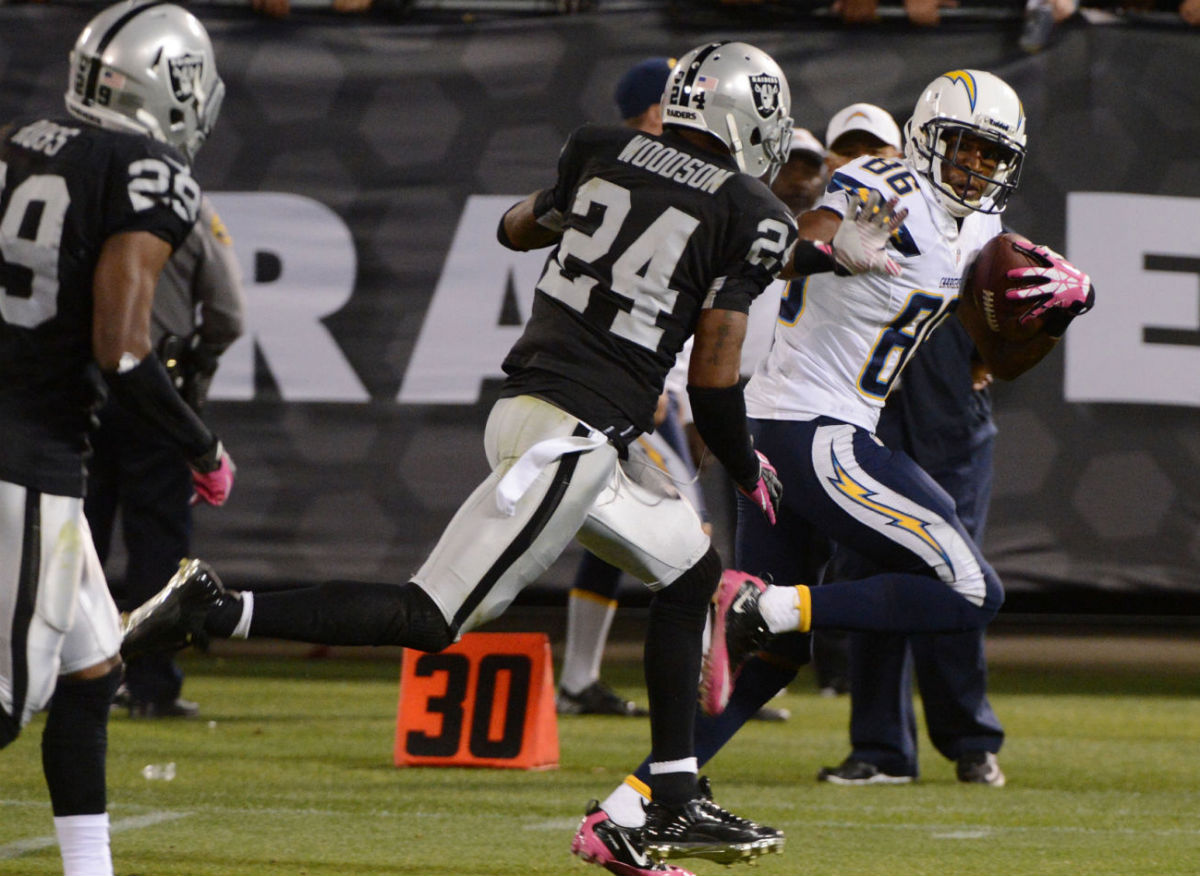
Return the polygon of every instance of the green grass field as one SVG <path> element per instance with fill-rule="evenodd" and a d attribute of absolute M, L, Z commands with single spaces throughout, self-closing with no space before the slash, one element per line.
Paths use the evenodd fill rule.
<path fill-rule="evenodd" d="M 548 772 L 391 767 L 398 671 L 391 660 L 186 656 L 187 694 L 203 704 L 202 720 L 148 722 L 117 718 L 111 724 L 108 784 L 117 874 L 154 876 L 220 874 L 454 874 L 600 874 L 568 854 L 569 842 L 587 799 L 605 795 L 645 754 L 649 726 L 643 719 L 560 718 L 561 768 Z M 847 701 L 817 697 L 806 674 L 780 700 L 794 715 L 786 724 L 751 723 L 704 771 L 712 777 L 718 800 L 740 813 L 786 830 L 788 847 L 745 873 L 771 874 L 1197 874 L 1200 862 L 1200 665 L 1044 667 L 1031 660 L 993 663 L 991 697 L 1009 732 L 1001 761 L 1010 781 L 1004 789 L 961 786 L 923 739 L 923 779 L 912 786 L 842 788 L 815 783 L 816 770 L 846 755 Z M 61 873 L 40 767 L 40 718 L 0 758 L 0 874 L 32 875 Z M 609 663 L 605 675 L 621 689 L 644 700 L 634 662 Z M 143 766 L 174 762 L 174 780 L 146 780 Z M 725 873 L 725 867 L 700 861 L 693 866 L 699 874 Z"/>

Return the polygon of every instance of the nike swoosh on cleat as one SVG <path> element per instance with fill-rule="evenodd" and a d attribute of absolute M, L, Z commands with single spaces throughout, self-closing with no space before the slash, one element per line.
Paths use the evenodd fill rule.
<path fill-rule="evenodd" d="M 617 831 L 616 835 L 620 842 L 638 867 L 648 867 L 651 862 L 647 855 L 635 848 L 623 831 Z"/>

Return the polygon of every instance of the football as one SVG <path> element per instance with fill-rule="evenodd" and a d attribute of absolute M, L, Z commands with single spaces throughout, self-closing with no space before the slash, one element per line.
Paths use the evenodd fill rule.
<path fill-rule="evenodd" d="M 1043 327 L 1044 319 L 1040 317 L 1023 324 L 1019 319 L 1034 305 L 1029 302 L 1009 301 L 1006 294 L 1009 289 L 1030 285 L 1028 281 L 1008 278 L 1007 272 L 1015 268 L 1043 266 L 1041 262 L 1017 248 L 1017 244 L 1030 247 L 1033 243 L 1017 233 L 1004 232 L 991 239 L 982 249 L 968 271 L 964 286 L 966 294 L 971 296 L 991 331 L 1009 340 L 1025 340 L 1038 333 Z"/>

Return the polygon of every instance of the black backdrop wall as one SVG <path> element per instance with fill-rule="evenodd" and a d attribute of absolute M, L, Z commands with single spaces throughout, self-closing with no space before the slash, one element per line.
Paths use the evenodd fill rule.
<path fill-rule="evenodd" d="M 237 488 L 227 508 L 197 511 L 197 546 L 237 586 L 338 577 L 400 580 L 418 565 L 459 502 L 485 473 L 480 437 L 502 356 L 527 312 L 541 257 L 518 257 L 497 247 L 492 232 L 498 213 L 519 196 L 550 183 L 560 142 L 580 122 L 612 120 L 611 85 L 627 66 L 649 54 L 677 54 L 710 37 L 743 37 L 774 54 L 790 77 L 796 123 L 820 133 L 832 112 L 857 99 L 881 104 L 903 122 L 924 84 L 943 71 L 970 66 L 998 72 L 1021 93 L 1029 118 L 1030 160 L 1006 220 L 1013 229 L 1065 252 L 1094 275 L 1100 303 L 1051 358 L 1021 380 L 998 388 L 997 487 L 985 549 L 1010 588 L 1010 604 L 1070 612 L 1101 604 L 1139 611 L 1200 613 L 1200 148 L 1200 42 L 1189 31 L 1077 28 L 1037 57 L 1019 53 L 1012 33 L 991 25 L 912 32 L 893 27 L 852 31 L 790 22 L 785 29 L 739 33 L 682 31 L 654 13 L 586 15 L 447 27 L 398 26 L 337 18 L 279 23 L 203 10 L 229 92 L 217 131 L 198 159 L 197 174 L 235 236 L 250 294 L 248 336 L 226 355 L 210 415 L 240 466 Z M 0 8 L 0 118 L 60 109 L 69 49 L 88 11 L 36 5 Z M 543 584 L 566 587 L 571 566 L 559 563 Z"/>

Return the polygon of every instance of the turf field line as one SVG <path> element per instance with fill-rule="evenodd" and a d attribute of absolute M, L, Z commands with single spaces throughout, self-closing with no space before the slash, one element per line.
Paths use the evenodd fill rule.
<path fill-rule="evenodd" d="M 981 825 L 962 824 L 958 825 L 934 824 L 885 824 L 860 821 L 815 821 L 806 821 L 807 826 L 859 830 L 864 828 L 873 829 L 928 832 L 935 838 L 955 839 L 998 838 L 1005 834 L 1030 834 L 1039 833 L 1085 835 L 1092 834 L 1109 836 L 1116 834 L 1131 836 L 1200 836 L 1200 828 L 1159 828 L 1103 827 L 1099 828 L 1056 825 Z"/>
<path fill-rule="evenodd" d="M 186 812 L 158 811 L 142 815 L 118 819 L 110 823 L 110 834 L 143 828 L 187 817 L 192 813 Z M 14 841 L 0 846 L 0 859 L 11 859 L 57 845 L 57 838 L 53 834 Z"/>
<path fill-rule="evenodd" d="M 933 839 L 962 840 L 1002 838 L 1006 834 L 1024 833 L 1125 835 L 1137 837 L 1142 836 L 1200 836 L 1200 829 L 1176 828 L 1098 828 L 1059 826 L 1028 826 L 1020 825 L 1008 826 L 960 824 L 956 825 L 940 824 L 883 824 L 854 821 L 805 821 L 806 826 L 834 829 L 860 830 L 864 828 L 928 833 Z M 578 817 L 549 819 L 523 823 L 522 829 L 533 831 L 547 831 L 577 828 L 580 822 Z"/>

